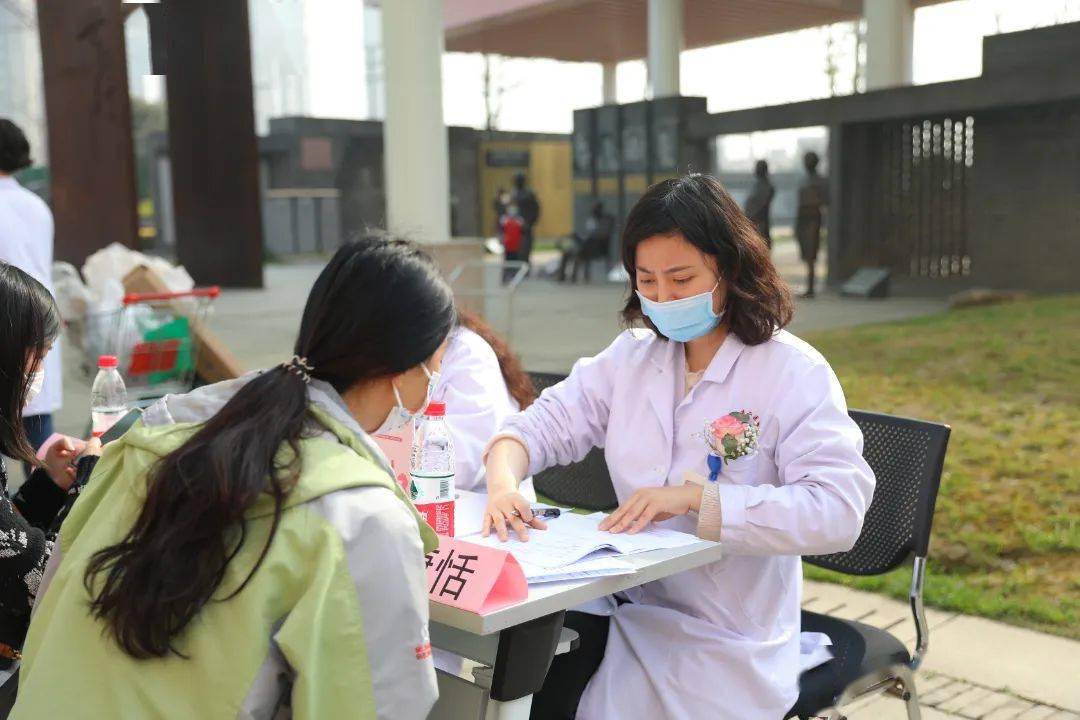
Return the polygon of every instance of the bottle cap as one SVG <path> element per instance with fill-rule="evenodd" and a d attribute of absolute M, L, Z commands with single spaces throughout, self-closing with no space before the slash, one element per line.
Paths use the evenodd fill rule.
<path fill-rule="evenodd" d="M 110 369 L 118 367 L 118 357 L 111 355 L 100 355 L 98 361 L 98 365 L 99 369 Z"/>
<path fill-rule="evenodd" d="M 434 401 L 429 404 L 424 413 L 425 416 L 440 417 L 445 416 L 446 408 L 445 402 Z"/>

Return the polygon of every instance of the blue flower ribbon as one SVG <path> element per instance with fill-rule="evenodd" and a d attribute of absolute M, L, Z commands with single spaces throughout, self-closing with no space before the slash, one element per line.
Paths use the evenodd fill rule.
<path fill-rule="evenodd" d="M 710 482 L 716 482 L 723 466 L 723 458 L 719 456 L 710 453 L 707 458 L 708 466 L 710 470 L 709 479 Z"/>

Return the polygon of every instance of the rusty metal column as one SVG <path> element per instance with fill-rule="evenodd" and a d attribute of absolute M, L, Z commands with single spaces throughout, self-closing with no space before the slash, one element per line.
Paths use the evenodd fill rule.
<path fill-rule="evenodd" d="M 249 23 L 247 0 L 162 0 L 169 125 L 169 150 L 172 174 L 178 259 L 199 284 L 218 284 L 231 287 L 261 287 L 263 282 L 263 238 L 258 178 L 259 160 L 255 130 Z"/>
<path fill-rule="evenodd" d="M 37 0 L 47 116 L 52 209 L 55 221 L 55 258 L 80 265 L 88 255 L 114 242 L 134 247 L 137 235 L 136 189 L 131 120 L 128 90 L 122 6 L 118 0 Z"/>

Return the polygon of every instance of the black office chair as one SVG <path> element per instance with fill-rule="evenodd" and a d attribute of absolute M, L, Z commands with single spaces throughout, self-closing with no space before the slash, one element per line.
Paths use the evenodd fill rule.
<path fill-rule="evenodd" d="M 842 707 L 856 698 L 872 693 L 887 692 L 905 700 L 909 720 L 921 718 L 913 677 L 928 649 L 928 629 L 923 607 L 923 586 L 932 520 L 951 428 L 945 425 L 855 410 L 849 412 L 864 434 L 864 457 L 876 474 L 876 488 L 860 536 L 853 548 L 843 553 L 803 558 L 810 564 L 851 575 L 880 575 L 900 566 L 913 556 L 912 578 L 909 598 L 918 636 L 913 656 L 893 634 L 868 625 L 803 610 L 801 630 L 826 633 L 832 641 L 833 660 L 801 674 L 799 698 L 787 717 L 809 718 L 825 715 L 831 718 L 843 718 Z"/>
<path fill-rule="evenodd" d="M 553 467 L 539 473 L 534 478 L 534 486 L 538 494 L 555 504 L 595 511 L 611 511 L 619 504 L 612 485 L 603 450 L 594 447 L 582 461 L 568 465 Z M 530 376 L 538 393 L 564 380 L 566 376 L 560 374 L 529 372 Z"/>

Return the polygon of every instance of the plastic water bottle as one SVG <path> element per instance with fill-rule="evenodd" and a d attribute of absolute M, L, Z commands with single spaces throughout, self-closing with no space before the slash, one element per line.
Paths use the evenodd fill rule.
<path fill-rule="evenodd" d="M 118 370 L 118 360 L 116 356 L 102 355 L 98 361 L 98 371 L 92 386 L 90 399 L 93 437 L 100 437 L 118 421 L 127 414 L 128 410 L 126 387 Z"/>
<path fill-rule="evenodd" d="M 446 405 L 442 402 L 431 402 L 420 419 L 416 422 L 410 459 L 410 493 L 414 503 L 427 522 L 439 535 L 454 537 L 455 484 L 455 452 L 453 440 L 445 419 Z"/>

